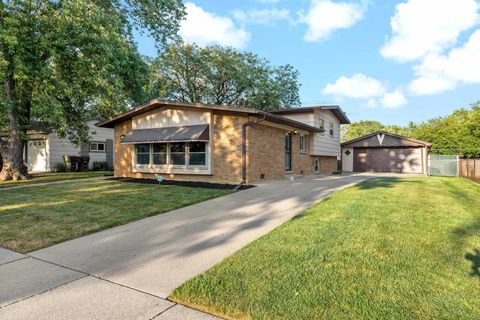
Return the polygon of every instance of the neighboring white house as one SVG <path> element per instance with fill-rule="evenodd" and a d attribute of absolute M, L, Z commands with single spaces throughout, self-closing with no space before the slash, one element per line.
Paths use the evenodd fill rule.
<path fill-rule="evenodd" d="M 95 124 L 102 120 L 101 118 L 93 118 L 87 122 L 90 133 L 90 141 L 89 145 L 77 146 L 69 141 L 68 138 L 60 138 L 54 132 L 49 132 L 45 130 L 31 130 L 28 134 L 29 139 L 25 149 L 24 158 L 30 172 L 43 172 L 54 171 L 56 167 L 59 163 L 64 163 L 63 156 L 89 156 L 89 167 L 91 168 L 94 162 L 106 162 L 113 168 L 113 142 L 114 136 L 113 129 L 96 127 Z"/>

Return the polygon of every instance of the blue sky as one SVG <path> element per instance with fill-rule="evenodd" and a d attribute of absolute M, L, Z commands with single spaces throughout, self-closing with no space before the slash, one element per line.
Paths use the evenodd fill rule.
<path fill-rule="evenodd" d="M 471 103 L 480 99 L 480 3 L 476 0 L 406 0 L 402 1 L 378 0 L 339 1 L 331 0 L 228 0 L 192 0 L 186 3 L 187 17 L 182 24 L 180 34 L 187 42 L 195 42 L 201 45 L 214 44 L 227 45 L 256 53 L 270 60 L 274 65 L 291 64 L 300 71 L 300 98 L 303 106 L 323 104 L 339 104 L 346 112 L 352 121 L 363 120 L 377 120 L 387 124 L 405 125 L 410 121 L 417 122 L 448 114 L 456 108 L 467 107 Z M 155 55 L 154 44 L 148 37 L 137 36 L 139 48 L 144 55 Z"/>

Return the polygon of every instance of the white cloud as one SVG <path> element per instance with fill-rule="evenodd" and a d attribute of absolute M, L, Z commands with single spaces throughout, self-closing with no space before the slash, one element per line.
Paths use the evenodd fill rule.
<path fill-rule="evenodd" d="M 372 98 L 371 98 L 362 106 L 369 108 L 376 108 L 377 104 L 377 103 L 376 99 Z"/>
<path fill-rule="evenodd" d="M 340 77 L 334 84 L 329 84 L 322 90 L 322 94 L 332 95 L 338 97 L 361 98 L 368 98 L 377 97 L 383 95 L 386 91 L 386 86 L 381 82 L 373 78 L 367 76 L 361 73 L 358 73 L 349 78 L 344 76 Z"/>
<path fill-rule="evenodd" d="M 219 16 L 213 13 L 207 12 L 189 1 L 185 4 L 187 16 L 185 20 L 182 21 L 179 32 L 180 36 L 187 42 L 194 42 L 202 46 L 211 44 L 215 44 L 231 46 L 238 48 L 244 48 L 250 38 L 250 34 L 242 28 L 236 26 L 231 18 Z"/>
<path fill-rule="evenodd" d="M 479 16 L 478 11 L 480 4 L 475 0 L 409 0 L 397 5 L 395 14 L 391 19 L 392 36 L 386 43 L 381 50 L 382 55 L 387 58 L 391 58 L 401 61 L 410 61 L 418 59 L 432 53 L 439 53 L 455 44 L 460 34 L 476 25 L 479 21 Z"/>
<path fill-rule="evenodd" d="M 400 89 L 396 89 L 395 91 L 385 93 L 382 98 L 381 101 L 382 106 L 386 108 L 397 108 L 407 103 L 407 99 L 405 97 L 403 93 Z"/>
<path fill-rule="evenodd" d="M 306 14 L 301 16 L 301 21 L 307 24 L 308 28 L 304 36 L 304 40 L 310 42 L 322 40 L 326 39 L 330 36 L 332 32 L 338 29 L 343 29 L 351 27 L 363 18 L 366 7 L 366 5 L 353 3 L 339 2 L 333 2 L 329 0 L 312 0 L 311 6 Z"/>
<path fill-rule="evenodd" d="M 247 12 L 242 10 L 235 10 L 233 14 L 235 18 L 239 21 L 243 23 L 270 24 L 272 24 L 277 21 L 284 20 L 290 20 L 290 13 L 288 9 L 278 9 L 274 8 L 272 9 L 251 10 Z"/>
<path fill-rule="evenodd" d="M 409 88 L 412 93 L 419 95 L 437 94 L 445 91 L 454 89 L 460 83 L 480 84 L 480 28 L 471 35 L 466 43 L 461 47 L 452 49 L 447 55 L 432 54 L 428 55 L 419 65 L 414 66 L 414 71 L 417 78 L 410 83 Z"/>

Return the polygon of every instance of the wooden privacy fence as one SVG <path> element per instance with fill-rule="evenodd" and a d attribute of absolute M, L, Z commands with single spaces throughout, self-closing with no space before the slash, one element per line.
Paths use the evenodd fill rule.
<path fill-rule="evenodd" d="M 459 176 L 468 178 L 480 183 L 480 158 L 477 158 L 473 159 L 459 159 Z"/>

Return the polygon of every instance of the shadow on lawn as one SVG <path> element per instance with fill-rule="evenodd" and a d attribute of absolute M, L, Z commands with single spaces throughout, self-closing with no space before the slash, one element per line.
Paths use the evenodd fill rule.
<path fill-rule="evenodd" d="M 415 182 L 403 178 L 391 177 L 379 177 L 377 178 L 373 178 L 363 182 L 357 185 L 356 188 L 360 189 L 361 190 L 366 190 L 378 188 L 393 188 L 396 184 L 400 182 L 405 183 L 410 183 Z"/>
<path fill-rule="evenodd" d="M 467 245 L 465 239 L 466 239 L 472 236 L 480 234 L 480 222 L 475 222 L 458 228 L 453 231 L 453 240 L 457 248 L 463 248 Z M 477 249 L 473 249 L 473 252 L 469 252 L 465 253 L 464 258 L 472 263 L 470 276 L 476 276 L 480 277 L 480 249 L 475 248 Z"/>
<path fill-rule="evenodd" d="M 465 259 L 470 261 L 472 263 L 471 270 L 472 271 L 470 275 L 472 276 L 476 276 L 480 277 L 480 251 L 479 249 L 475 249 L 474 248 L 473 253 L 468 253 L 464 255 Z"/>

